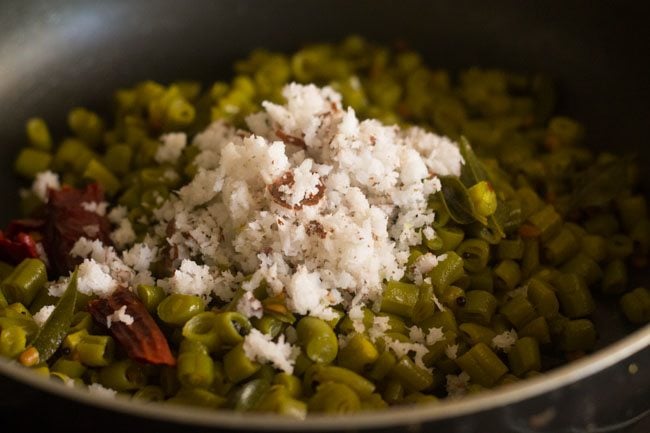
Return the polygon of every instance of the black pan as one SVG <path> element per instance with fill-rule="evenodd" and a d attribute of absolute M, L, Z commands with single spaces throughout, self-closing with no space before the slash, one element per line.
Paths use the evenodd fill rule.
<path fill-rule="evenodd" d="M 649 167 L 648 128 L 650 121 L 650 33 L 643 8 L 630 2 L 609 7 L 603 2 L 548 1 L 544 2 L 502 1 L 491 2 L 449 1 L 330 1 L 284 0 L 104 1 L 0 0 L 0 160 L 2 171 L 0 224 L 17 214 L 17 181 L 11 176 L 11 164 L 17 148 L 24 142 L 23 125 L 28 116 L 39 115 L 61 131 L 66 111 L 77 105 L 106 110 L 107 96 L 115 89 L 147 78 L 163 81 L 189 78 L 210 81 L 229 77 L 231 63 L 256 47 L 290 51 L 307 42 L 334 41 L 354 32 L 380 42 L 405 41 L 424 55 L 430 65 L 454 69 L 472 65 L 500 67 L 525 72 L 544 72 L 558 80 L 561 93 L 560 110 L 587 124 L 589 140 L 595 147 L 634 152 L 644 168 Z M 301 423 L 272 416 L 233 414 L 92 398 L 85 393 L 42 380 L 16 366 L 0 360 L 0 415 L 2 431 L 21 431 L 58 425 L 68 431 L 112 431 L 129 430 L 166 432 L 200 426 L 217 430 L 342 430 L 469 432 L 473 431 L 506 432 L 650 431 L 650 424 L 641 420 L 650 410 L 650 325 L 636 330 L 625 324 L 613 306 L 601 303 L 596 318 L 602 348 L 594 354 L 535 379 L 489 393 L 437 405 L 334 418 L 314 418 Z M 647 276 L 638 277 L 647 285 Z"/>

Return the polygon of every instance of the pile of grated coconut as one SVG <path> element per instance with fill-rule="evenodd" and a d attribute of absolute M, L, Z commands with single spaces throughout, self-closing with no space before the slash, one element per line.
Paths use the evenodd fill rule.
<path fill-rule="evenodd" d="M 265 281 L 270 295 L 285 294 L 288 308 L 294 313 L 328 319 L 336 317 L 332 306 L 342 306 L 347 312 L 363 305 L 379 307 L 383 281 L 404 277 L 410 247 L 436 236 L 430 225 L 436 216 L 427 206 L 429 195 L 441 189 L 438 176 L 459 175 L 463 161 L 456 143 L 417 127 L 402 129 L 372 120 L 359 121 L 352 108 L 343 109 L 340 95 L 328 87 L 292 84 L 284 88 L 285 105 L 264 102 L 264 111 L 248 116 L 249 131 L 239 130 L 220 121 L 214 123 L 192 140 L 199 152 L 195 160 L 198 171 L 194 179 L 161 204 L 148 224 L 153 228 L 142 243 L 133 244 L 135 237 L 124 208 L 116 207 L 107 215 L 116 228 L 111 237 L 119 250 L 81 238 L 71 253 L 85 259 L 79 269 L 79 291 L 106 296 L 119 286 L 133 287 L 139 284 L 157 284 L 170 293 L 194 294 L 209 300 L 231 301 L 239 287 L 248 292 L 237 303 L 238 310 L 249 317 L 261 314 L 261 305 L 251 292 Z M 159 159 L 174 164 L 187 144 L 185 134 L 163 135 Z M 172 256 L 172 277 L 154 281 L 149 266 L 164 254 Z M 428 257 L 420 272 L 425 272 L 445 258 Z M 49 287 L 52 294 L 60 295 L 65 286 L 65 280 Z M 87 205 L 105 213 L 105 204 Z M 282 364 L 270 355 L 267 359 Z"/>

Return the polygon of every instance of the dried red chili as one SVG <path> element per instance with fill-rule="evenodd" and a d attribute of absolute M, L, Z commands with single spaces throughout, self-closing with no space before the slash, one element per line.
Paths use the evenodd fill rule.
<path fill-rule="evenodd" d="M 99 184 L 93 183 L 80 190 L 66 186 L 57 191 L 51 190 L 49 194 L 49 199 L 45 209 L 45 221 L 43 229 L 43 242 L 52 270 L 56 273 L 61 275 L 73 270 L 75 266 L 79 263 L 79 259 L 71 256 L 70 252 L 79 238 L 84 237 L 92 240 L 99 239 L 106 245 L 111 245 L 110 234 L 110 224 L 107 217 L 86 209 L 82 207 L 82 203 L 100 202 L 104 201 L 104 194 Z"/>
<path fill-rule="evenodd" d="M 159 327 L 140 300 L 131 292 L 124 288 L 119 288 L 110 297 L 93 300 L 88 305 L 88 310 L 96 322 L 103 326 L 107 326 L 107 318 L 126 305 L 126 313 L 134 319 L 130 325 L 119 321 L 112 322 L 109 331 L 115 339 L 124 349 L 129 357 L 139 362 L 157 365 L 175 366 L 176 361 L 171 352 L 167 340 Z"/>

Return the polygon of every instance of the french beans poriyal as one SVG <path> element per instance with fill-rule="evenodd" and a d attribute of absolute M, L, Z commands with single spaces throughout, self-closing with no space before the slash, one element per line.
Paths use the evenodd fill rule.
<path fill-rule="evenodd" d="M 188 145 L 175 163 L 158 164 L 159 134 L 180 131 L 194 135 L 219 118 L 242 127 L 246 116 L 260 110 L 262 101 L 282 102 L 281 87 L 292 81 L 332 86 L 361 118 L 376 118 L 387 124 L 418 125 L 458 141 L 465 164 L 460 177 L 441 177 L 442 191 L 429 197 L 429 207 L 436 210 L 435 238 L 422 237 L 422 244 L 411 248 L 409 265 L 428 252 L 446 256 L 429 272 L 425 283 L 405 276 L 401 281 L 386 281 L 379 309 L 363 309 L 363 330 L 341 309 L 334 320 L 292 314 L 282 296 L 255 290 L 264 310 L 260 317 L 247 317 L 234 310 L 242 291 L 229 304 L 188 294 L 169 294 L 153 284 L 130 288 L 163 332 L 176 362 L 148 362 L 150 347 L 135 355 L 122 347 L 124 336 L 98 325 L 86 311 L 95 298 L 76 292 L 74 276 L 62 297 L 53 299 L 46 284 L 54 265 L 38 258 L 15 259 L 23 243 L 17 236 L 38 233 L 28 227 L 0 236 L 5 249 L 0 267 L 0 353 L 41 374 L 76 385 L 98 384 L 140 400 L 161 401 L 213 408 L 273 412 L 302 419 L 307 412 L 346 413 L 398 405 L 426 403 L 516 382 L 593 351 L 599 334 L 591 318 L 597 300 L 619 304 L 622 315 L 639 326 L 650 321 L 650 291 L 632 285 L 634 269 L 646 267 L 650 251 L 650 222 L 646 197 L 637 191 L 638 169 L 629 158 L 587 148 L 584 127 L 574 119 L 554 113 L 555 92 L 548 77 L 474 68 L 456 74 L 426 66 L 417 52 L 371 44 L 356 36 L 337 44 L 310 45 L 291 55 L 259 50 L 235 64 L 235 77 L 203 88 L 200 83 L 182 80 L 166 86 L 149 80 L 115 93 L 113 118 L 104 117 L 84 108 L 74 108 L 68 115 L 69 136 L 57 141 L 42 118 L 32 118 L 26 124 L 27 143 L 15 160 L 15 172 L 27 180 L 48 169 L 60 174 L 63 184 L 79 187 L 97 182 L 112 203 L 125 206 L 138 239 L 144 239 L 150 227 L 142 222 L 163 200 L 197 174 L 196 147 Z M 268 336 L 292 339 L 300 349 L 292 375 L 248 357 L 243 347 L 244 336 L 256 330 Z M 422 343 L 426 351 L 397 353 L 383 341 L 367 334 L 379 318 L 391 339 L 408 346 L 413 325 L 426 334 L 436 330 L 438 338 Z M 33 191 L 20 196 L 24 217 L 39 218 L 44 203 Z M 33 316 L 46 305 L 57 305 L 40 328 Z M 154 276 L 166 276 L 165 262 L 154 263 Z"/>

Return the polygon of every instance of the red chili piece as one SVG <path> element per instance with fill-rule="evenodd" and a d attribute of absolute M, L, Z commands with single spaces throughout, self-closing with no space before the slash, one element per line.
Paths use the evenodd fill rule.
<path fill-rule="evenodd" d="M 126 305 L 126 313 L 134 319 L 132 324 L 128 325 L 120 321 L 112 321 L 109 331 L 118 343 L 123 347 L 130 358 L 143 363 L 158 365 L 174 366 L 176 361 L 171 352 L 167 340 L 157 324 L 148 312 L 142 302 L 132 293 L 128 289 L 120 288 L 107 298 L 96 299 L 89 303 L 88 310 L 96 322 L 103 326 L 107 325 L 107 317 Z"/>
<path fill-rule="evenodd" d="M 110 224 L 106 216 L 102 216 L 94 212 L 85 209 L 80 205 L 85 202 L 101 202 L 105 199 L 101 188 L 97 183 L 89 184 L 85 189 L 77 189 L 66 186 L 57 191 L 50 189 L 48 202 L 45 208 L 45 222 L 43 232 L 43 242 L 52 270 L 56 273 L 62 275 L 72 271 L 81 260 L 70 255 L 70 251 L 79 238 L 85 237 L 91 240 L 99 239 L 106 245 L 111 245 L 110 236 Z"/>

